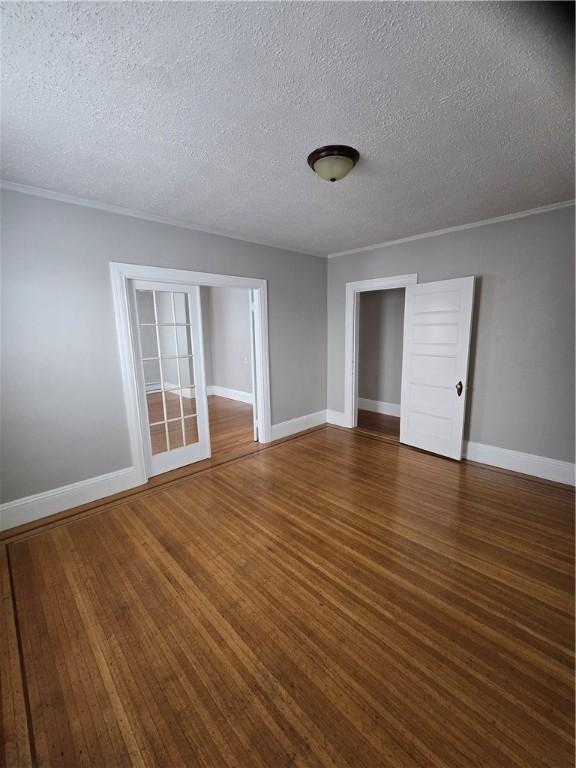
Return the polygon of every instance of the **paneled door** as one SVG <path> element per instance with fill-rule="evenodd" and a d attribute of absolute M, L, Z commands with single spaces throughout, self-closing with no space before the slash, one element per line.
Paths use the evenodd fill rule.
<path fill-rule="evenodd" d="M 132 281 L 132 322 L 142 428 L 149 475 L 155 475 L 210 457 L 210 443 L 202 335 L 202 323 L 199 288 L 138 281 Z"/>
<path fill-rule="evenodd" d="M 467 277 L 430 283 L 421 283 L 406 287 L 401 398 L 400 440 L 404 443 L 458 460 L 462 458 L 463 435 L 474 288 L 474 277 Z"/>

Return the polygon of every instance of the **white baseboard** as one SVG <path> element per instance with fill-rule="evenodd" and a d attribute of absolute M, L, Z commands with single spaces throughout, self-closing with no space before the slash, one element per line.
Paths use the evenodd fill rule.
<path fill-rule="evenodd" d="M 135 467 L 129 467 L 111 473 L 5 503 L 0 505 L 0 531 L 20 525 L 127 490 L 146 482 Z M 469 460 L 569 485 L 575 485 L 575 465 L 572 463 L 468 441 L 464 446 L 464 457 Z M 301 416 L 272 426 L 272 439 L 276 440 L 326 423 L 345 427 L 345 413 L 329 410 Z"/>
<path fill-rule="evenodd" d="M 391 403 L 363 398 L 358 398 L 358 408 L 364 410 L 397 417 L 400 417 L 400 404 Z"/>
<path fill-rule="evenodd" d="M 272 425 L 272 440 L 276 440 L 326 423 L 326 411 L 324 410 L 299 417 L 277 424 Z"/>
<path fill-rule="evenodd" d="M 253 393 L 223 387 L 216 385 L 207 385 L 207 395 L 214 395 L 250 404 L 253 404 Z"/>
<path fill-rule="evenodd" d="M 569 485 L 575 485 L 575 465 L 572 463 L 498 447 L 472 442 L 464 442 L 464 457 L 469 460 L 510 470 Z"/>
<path fill-rule="evenodd" d="M 326 413 L 326 419 L 327 423 L 333 425 L 343 427 L 349 427 L 346 421 L 346 416 L 344 412 L 332 410 L 328 409 Z"/>
<path fill-rule="evenodd" d="M 473 461 L 569 485 L 574 485 L 576 468 L 573 463 L 567 462 L 474 442 L 465 442 L 463 453 L 464 458 Z M 336 426 L 347 427 L 345 412 L 327 410 L 327 422 Z"/>
<path fill-rule="evenodd" d="M 100 476 L 88 479 L 27 497 L 4 503 L 0 505 L 0 530 L 5 530 L 17 526 L 94 501 L 99 500 L 116 493 L 127 490 L 147 481 L 141 476 L 136 467 L 132 466 Z"/>

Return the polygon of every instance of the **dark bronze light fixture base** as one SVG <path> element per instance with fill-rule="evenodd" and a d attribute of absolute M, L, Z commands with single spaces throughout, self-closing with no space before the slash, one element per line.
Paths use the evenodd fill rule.
<path fill-rule="evenodd" d="M 354 148 L 344 145 L 326 145 L 315 150 L 308 156 L 307 161 L 309 165 L 319 176 L 325 180 L 333 182 L 342 179 L 355 166 L 359 159 L 359 152 Z"/>

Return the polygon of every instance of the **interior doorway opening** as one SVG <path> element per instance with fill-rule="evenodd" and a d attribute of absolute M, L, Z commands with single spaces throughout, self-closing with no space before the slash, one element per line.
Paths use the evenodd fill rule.
<path fill-rule="evenodd" d="M 219 463 L 247 452 L 247 448 L 234 446 L 223 455 L 222 444 L 230 441 L 230 435 L 218 445 L 220 428 L 215 430 L 215 440 L 211 435 L 205 362 L 204 329 L 201 292 L 204 287 L 241 290 L 246 300 L 251 347 L 246 366 L 250 371 L 249 406 L 244 416 L 248 429 L 242 431 L 252 451 L 271 440 L 271 424 L 267 292 L 267 281 L 261 279 L 121 263 L 110 263 L 116 322 L 133 463 L 139 484 L 156 475 L 202 462 Z M 234 405 L 230 398 L 221 397 L 221 409 L 213 408 L 215 421 L 234 431 L 230 414 L 225 413 L 225 399 Z"/>
<path fill-rule="evenodd" d="M 258 437 L 255 390 L 255 344 L 252 306 L 253 298 L 251 289 L 225 287 L 203 286 L 200 290 L 201 298 L 207 397 L 212 453 L 212 457 L 223 457 L 241 450 L 255 450 Z"/>
<path fill-rule="evenodd" d="M 359 300 L 358 389 L 356 421 L 358 428 L 376 433 L 398 443 L 400 435 L 400 422 L 405 288 L 394 288 L 386 290 L 368 291 L 360 294 Z"/>
<path fill-rule="evenodd" d="M 347 283 L 345 311 L 345 401 L 344 426 L 355 429 L 358 425 L 360 321 L 361 296 L 365 293 L 404 288 L 404 313 L 402 347 L 399 442 L 453 459 L 461 460 L 464 452 L 464 421 L 468 386 L 467 381 L 474 292 L 474 276 L 422 283 L 418 283 L 417 274 L 404 275 Z"/>

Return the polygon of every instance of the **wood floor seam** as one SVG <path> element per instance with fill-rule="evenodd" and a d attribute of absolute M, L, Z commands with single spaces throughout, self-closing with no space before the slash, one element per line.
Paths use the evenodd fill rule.
<path fill-rule="evenodd" d="M 40 521 L 38 525 L 23 533 L 6 531 L 3 539 L 0 535 L 0 544 L 16 543 L 42 534 L 51 529 L 64 526 L 83 519 L 109 511 L 136 499 L 162 492 L 168 487 L 174 486 L 187 481 L 191 478 L 251 458 L 265 451 L 269 451 L 293 440 L 303 439 L 308 435 L 324 429 L 330 428 L 330 425 L 321 425 L 292 436 L 286 437 L 272 443 L 263 445 L 256 450 L 222 461 L 212 466 L 204 467 L 195 472 L 155 484 L 151 487 L 143 486 L 123 494 L 121 499 L 109 502 L 104 499 L 96 503 L 87 510 L 77 512 L 69 511 L 68 515 L 60 521 L 48 522 Z"/>
<path fill-rule="evenodd" d="M 14 615 L 14 619 L 18 650 L 19 662 L 23 691 L 29 747 L 30 751 L 32 768 L 36 768 L 38 764 L 36 753 L 33 722 L 28 687 L 28 681 L 26 671 L 26 666 L 22 644 L 18 606 L 12 567 L 10 551 L 10 547 L 6 546 L 6 551 L 8 570 Z"/>

